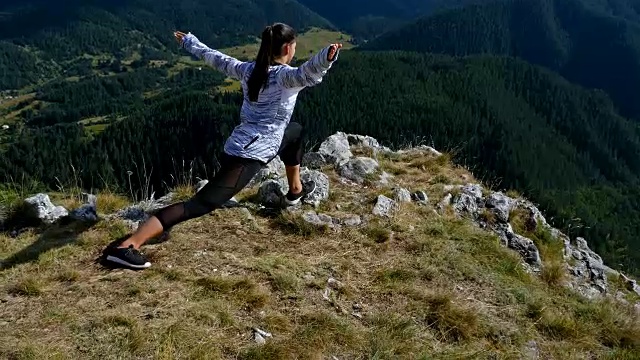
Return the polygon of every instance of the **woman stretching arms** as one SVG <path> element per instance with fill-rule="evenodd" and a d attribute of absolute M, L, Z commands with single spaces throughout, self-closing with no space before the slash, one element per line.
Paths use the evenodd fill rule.
<path fill-rule="evenodd" d="M 179 45 L 230 77 L 241 81 L 244 98 L 240 114 L 240 123 L 226 141 L 221 159 L 221 168 L 207 185 L 189 200 L 165 207 L 141 225 L 136 232 L 127 239 L 110 244 L 103 253 L 106 260 L 135 269 L 144 269 L 151 265 L 139 250 L 145 242 L 177 224 L 206 214 L 220 207 L 245 187 L 258 171 L 279 155 L 285 165 L 289 188 L 284 200 L 289 205 L 294 205 L 315 190 L 315 182 L 301 184 L 300 165 L 302 157 L 302 126 L 290 121 L 299 92 L 306 87 L 320 84 L 323 77 L 337 58 L 342 44 L 331 44 L 298 68 L 289 66 L 296 52 L 296 33 L 290 26 L 279 23 L 264 28 L 260 49 L 255 62 L 243 62 L 208 47 L 190 33 L 174 32 Z"/>

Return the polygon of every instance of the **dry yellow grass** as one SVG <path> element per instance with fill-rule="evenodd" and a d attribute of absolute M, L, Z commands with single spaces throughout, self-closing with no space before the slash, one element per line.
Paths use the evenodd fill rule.
<path fill-rule="evenodd" d="M 433 180 L 441 174 L 457 184 L 472 175 L 446 161 L 410 157 L 380 158 L 384 169 L 405 168 L 407 173 L 395 174 L 394 181 L 412 190 L 426 190 L 432 205 L 402 204 L 391 220 L 371 217 L 372 201 L 389 187 L 351 187 L 336 181 L 336 173 L 329 172 L 333 194 L 321 211 L 337 217 L 347 214 L 360 214 L 366 221 L 360 228 L 344 228 L 339 232 L 307 225 L 295 214 L 256 217 L 254 230 L 247 226 L 246 214 L 240 209 L 224 209 L 174 227 L 170 241 L 143 247 L 154 266 L 142 272 L 106 269 L 93 262 L 105 245 L 128 230 L 118 222 L 102 222 L 89 229 L 73 224 L 51 229 L 46 233 L 26 232 L 14 239 L 0 236 L 0 258 L 5 266 L 0 272 L 0 358 L 73 359 L 123 358 L 184 359 L 365 359 L 485 358 L 522 359 L 525 343 L 535 339 L 542 358 L 560 359 L 609 358 L 631 359 L 640 349 L 640 326 L 636 312 L 617 303 L 585 301 L 563 287 L 553 286 L 524 270 L 519 255 L 502 247 L 495 236 L 449 214 L 437 215 L 432 206 L 442 197 L 442 183 Z M 261 347 L 251 338 L 254 327 L 274 334 Z M 258 189 L 247 189 L 239 198 L 250 198 Z"/>

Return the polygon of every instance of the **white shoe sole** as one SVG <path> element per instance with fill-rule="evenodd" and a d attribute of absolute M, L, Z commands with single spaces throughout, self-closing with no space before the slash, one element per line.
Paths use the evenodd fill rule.
<path fill-rule="evenodd" d="M 137 265 L 131 264 L 119 258 L 110 255 L 106 257 L 106 260 L 135 269 L 143 269 L 147 268 L 151 266 L 151 262 L 147 262 L 143 265 Z"/>

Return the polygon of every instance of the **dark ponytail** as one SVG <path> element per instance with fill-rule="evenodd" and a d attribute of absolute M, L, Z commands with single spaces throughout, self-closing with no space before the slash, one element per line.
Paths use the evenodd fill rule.
<path fill-rule="evenodd" d="M 248 90 L 249 100 L 253 102 L 257 101 L 260 90 L 266 86 L 268 81 L 269 69 L 275 58 L 279 57 L 284 44 L 294 41 L 296 38 L 296 34 L 294 30 L 286 24 L 276 23 L 265 28 L 262 33 L 261 45 L 256 59 L 254 68 L 247 82 Z"/>

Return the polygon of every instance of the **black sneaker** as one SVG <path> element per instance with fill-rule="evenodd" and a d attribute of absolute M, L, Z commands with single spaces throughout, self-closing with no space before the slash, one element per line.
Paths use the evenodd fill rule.
<path fill-rule="evenodd" d="M 150 267 L 151 263 L 140 252 L 131 245 L 127 248 L 120 248 L 116 246 L 108 246 L 104 252 L 105 256 L 105 260 L 128 267 L 134 269 L 144 269 Z"/>
<path fill-rule="evenodd" d="M 303 182 L 302 186 L 303 188 L 301 192 L 297 194 L 292 194 L 290 190 L 286 195 L 284 200 L 285 200 L 286 205 L 291 206 L 296 205 L 304 198 L 312 194 L 316 189 L 316 184 L 312 179 L 307 182 Z"/>

